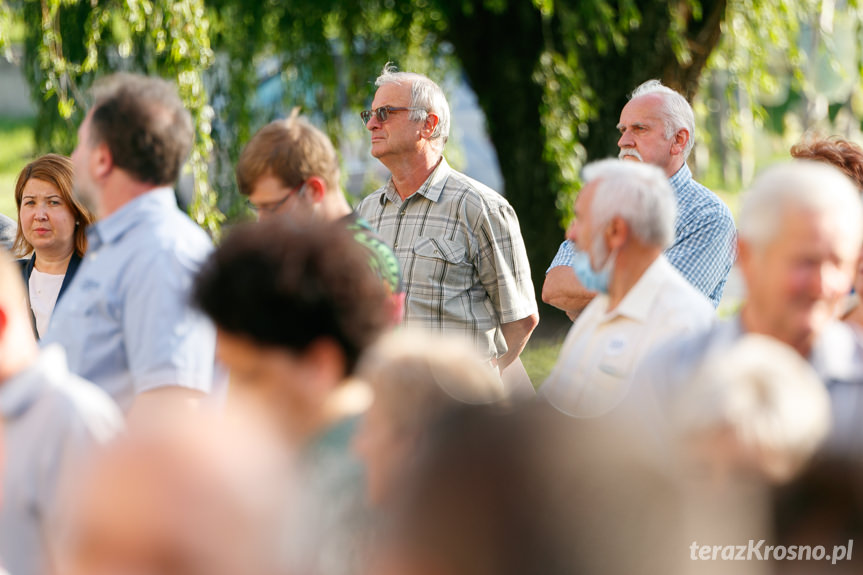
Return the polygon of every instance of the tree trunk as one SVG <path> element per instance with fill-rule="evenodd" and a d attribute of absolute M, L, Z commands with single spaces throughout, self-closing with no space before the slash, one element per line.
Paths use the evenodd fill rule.
<path fill-rule="evenodd" d="M 517 212 L 530 263 L 538 301 L 546 270 L 563 238 L 556 202 L 557 191 L 552 184 L 557 167 L 544 159 L 544 133 L 540 116 L 544 89 L 532 80 L 544 45 L 541 16 L 529 0 L 512 1 L 505 11 L 489 12 L 482 2 L 474 2 L 469 12 L 461 0 L 440 0 L 439 4 L 447 12 L 448 26 L 447 38 L 453 45 L 469 83 L 477 95 L 479 103 L 486 116 L 489 135 L 495 147 L 505 185 L 504 193 Z"/>
<path fill-rule="evenodd" d="M 522 0 L 509 1 L 503 9 L 488 9 L 489 1 L 437 0 L 448 21 L 446 39 L 454 46 L 456 54 L 485 114 L 491 139 L 496 149 L 508 199 L 518 213 L 538 300 L 546 270 L 563 238 L 556 202 L 559 168 L 545 158 L 545 135 L 540 116 L 544 89 L 533 81 L 541 53 L 549 45 L 562 52 L 567 43 L 564 36 L 574 31 L 562 29 L 559 21 L 553 19 L 547 29 L 551 35 L 544 37 L 542 17 L 532 1 Z M 617 123 L 628 94 L 640 83 L 651 78 L 659 78 L 691 99 L 695 92 L 699 76 L 719 37 L 727 0 L 702 0 L 703 16 L 698 22 L 684 12 L 691 59 L 687 66 L 679 66 L 667 35 L 671 24 L 668 2 L 654 0 L 641 0 L 638 5 L 642 15 L 641 25 L 629 34 L 626 49 L 618 53 L 613 47 L 603 54 L 591 46 L 580 48 L 579 59 L 591 88 L 598 97 L 596 118 L 588 123 L 589 132 L 583 142 L 590 160 L 617 155 Z M 679 1 L 679 10 L 688 10 L 687 2 Z M 545 316 L 554 308 L 541 305 Z"/>

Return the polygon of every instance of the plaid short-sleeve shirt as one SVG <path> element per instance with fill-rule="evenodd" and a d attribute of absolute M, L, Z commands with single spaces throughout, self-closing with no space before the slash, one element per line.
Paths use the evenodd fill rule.
<path fill-rule="evenodd" d="M 669 262 L 693 285 L 708 297 L 715 307 L 719 305 L 729 273 L 736 256 L 736 229 L 730 209 L 712 192 L 694 180 L 686 163 L 669 180 L 677 201 L 678 213 L 675 224 L 675 242 L 664 252 Z M 563 242 L 546 273 L 555 267 L 566 265 L 574 268 L 579 262 L 575 258 L 576 247 L 568 240 Z"/>
<path fill-rule="evenodd" d="M 516 214 L 505 198 L 487 187 L 452 169 L 444 158 L 416 193 L 402 201 L 391 181 L 358 204 L 357 212 L 375 228 L 383 239 L 390 243 L 402 269 L 405 298 L 404 326 L 412 326 L 437 332 L 458 333 L 473 339 L 481 352 L 492 358 L 504 354 L 507 348 L 499 325 L 523 319 L 538 312 L 525 247 Z"/>

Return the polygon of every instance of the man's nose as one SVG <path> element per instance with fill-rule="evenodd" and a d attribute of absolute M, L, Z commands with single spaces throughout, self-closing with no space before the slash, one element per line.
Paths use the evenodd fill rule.
<path fill-rule="evenodd" d="M 620 148 L 633 147 L 633 139 L 626 130 L 621 135 L 618 141 L 618 147 Z"/>

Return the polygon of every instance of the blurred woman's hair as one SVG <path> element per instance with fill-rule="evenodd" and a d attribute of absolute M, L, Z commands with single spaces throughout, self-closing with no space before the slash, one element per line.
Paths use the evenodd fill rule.
<path fill-rule="evenodd" d="M 830 164 L 839 169 L 855 183 L 859 191 L 863 192 L 863 148 L 849 141 L 834 136 L 829 138 L 819 138 L 809 137 L 794 145 L 790 150 L 791 156 L 797 159 L 806 159 Z"/>
<path fill-rule="evenodd" d="M 387 405 L 394 427 L 403 431 L 419 432 L 427 423 L 450 408 L 465 404 L 485 404 L 503 400 L 505 393 L 502 382 L 494 367 L 481 359 L 469 342 L 451 337 L 442 337 L 407 329 L 388 334 L 367 351 L 358 367 L 358 377 L 371 385 L 375 393 L 375 401 Z"/>

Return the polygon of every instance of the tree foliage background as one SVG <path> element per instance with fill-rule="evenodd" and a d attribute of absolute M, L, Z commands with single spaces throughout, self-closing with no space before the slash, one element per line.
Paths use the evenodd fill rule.
<path fill-rule="evenodd" d="M 791 75 L 796 90 L 807 91 L 805 55 L 798 47 L 805 26 L 827 10 L 842 10 L 858 28 L 861 17 L 855 1 L 829 0 L 258 0 L 0 0 L 0 49 L 8 50 L 12 39 L 22 38 L 24 67 L 37 100 L 37 146 L 42 151 L 70 152 L 86 101 L 86 89 L 98 75 L 117 70 L 136 70 L 176 78 L 183 97 L 197 121 L 197 142 L 191 164 L 195 184 L 194 219 L 215 233 L 223 219 L 219 206 L 232 217 L 236 209 L 232 169 L 242 146 L 268 117 L 254 104 L 260 64 L 275 61 L 286 86 L 285 103 L 314 116 L 337 143 L 344 131 L 343 118 L 366 106 L 373 95 L 373 80 L 387 60 L 438 79 L 448 70 L 459 70 L 475 92 L 500 163 L 507 196 L 519 215 L 537 287 L 562 237 L 562 224 L 578 186 L 578 170 L 584 161 L 616 154 L 616 121 L 630 91 L 645 79 L 658 78 L 692 98 L 701 87 L 721 106 L 732 125 L 704 126 L 705 140 L 742 145 L 732 120 L 743 107 L 759 122 L 768 117 L 757 97 L 775 90 L 777 74 Z"/>

